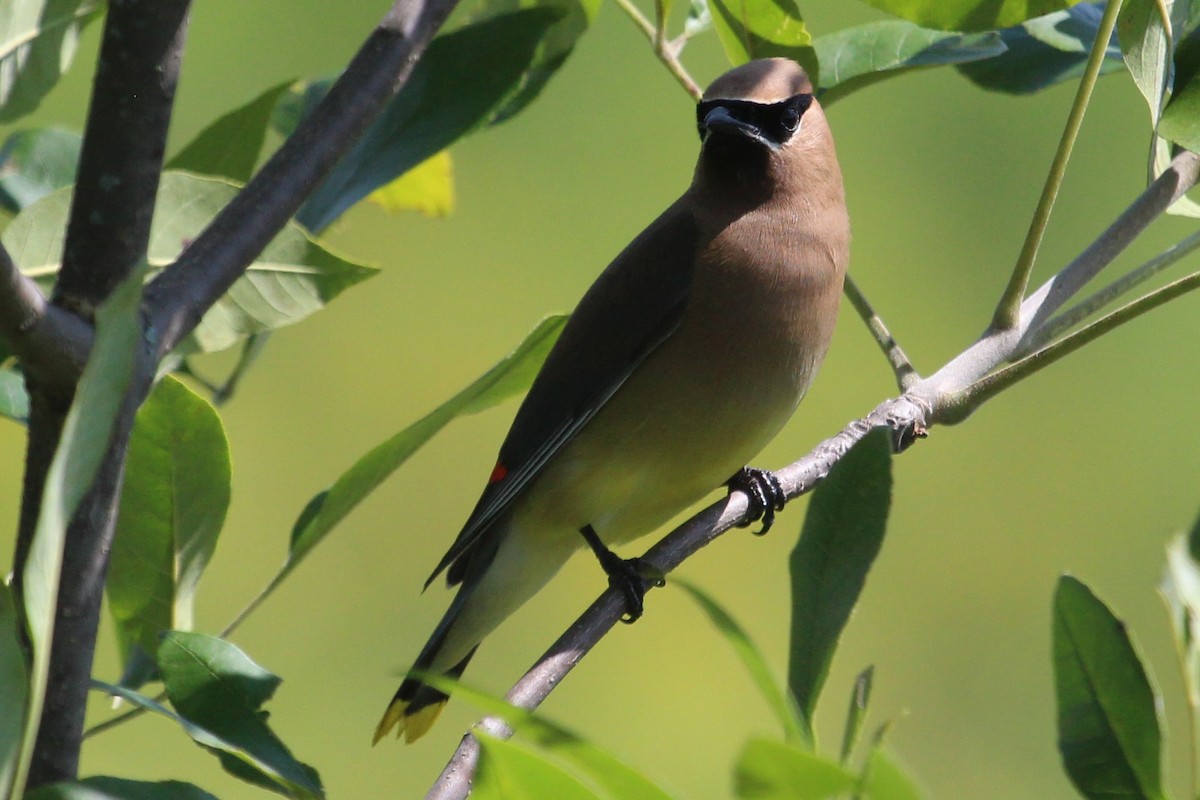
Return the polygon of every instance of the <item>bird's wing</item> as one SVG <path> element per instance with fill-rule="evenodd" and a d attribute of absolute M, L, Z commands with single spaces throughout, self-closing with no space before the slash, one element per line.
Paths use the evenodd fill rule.
<path fill-rule="evenodd" d="M 548 461 L 601 409 L 640 363 L 677 328 L 688 292 L 697 248 L 698 233 L 693 217 L 682 200 L 673 205 L 617 256 L 582 298 L 533 383 L 500 450 L 499 459 L 489 482 L 462 531 L 425 584 L 426 588 L 447 566 L 449 584 L 461 583 L 471 552 L 494 553 L 495 547 L 478 548 L 495 522 L 528 487 Z"/>

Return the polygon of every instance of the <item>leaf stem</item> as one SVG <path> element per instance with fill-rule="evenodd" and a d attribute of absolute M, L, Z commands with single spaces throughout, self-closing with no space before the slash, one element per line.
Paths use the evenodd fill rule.
<path fill-rule="evenodd" d="M 1020 253 L 1007 286 L 995 311 L 991 325 L 993 330 L 1011 330 L 1019 324 L 1020 308 L 1040 246 L 1076 140 L 1106 53 L 1121 5 L 1120 0 L 1110 0 L 1105 7 L 1091 51 L 1044 187 Z"/>
<path fill-rule="evenodd" d="M 663 18 L 661 0 L 656 0 L 656 8 L 658 19 L 658 25 L 653 24 L 634 4 L 631 0 L 615 0 L 618 6 L 648 39 L 656 55 L 676 80 L 693 99 L 698 100 L 702 97 L 703 92 L 680 62 L 673 46 L 665 33 L 666 20 Z"/>

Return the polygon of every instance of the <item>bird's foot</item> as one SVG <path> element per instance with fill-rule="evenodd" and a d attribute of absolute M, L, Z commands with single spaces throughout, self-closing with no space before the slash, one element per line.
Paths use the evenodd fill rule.
<path fill-rule="evenodd" d="M 745 522 L 741 523 L 741 527 L 746 527 L 761 519 L 762 527 L 753 533 L 760 536 L 766 534 L 774 524 L 776 512 L 783 509 L 787 499 L 784 491 L 777 477 L 772 472 L 751 467 L 743 467 L 726 483 L 731 491 L 740 490 L 747 494 L 749 501 L 748 516 Z"/>
<path fill-rule="evenodd" d="M 596 556 L 602 568 L 608 577 L 609 585 L 621 592 L 625 601 L 626 613 L 621 619 L 622 623 L 631 624 L 641 617 L 644 609 L 643 599 L 649 588 L 665 586 L 665 579 L 663 573 L 644 559 L 638 558 L 623 559 L 604 545 L 590 524 L 579 530 Z"/>

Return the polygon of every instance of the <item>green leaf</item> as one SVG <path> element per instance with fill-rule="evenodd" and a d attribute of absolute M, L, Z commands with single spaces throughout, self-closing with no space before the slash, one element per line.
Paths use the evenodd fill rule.
<path fill-rule="evenodd" d="M 240 778 L 296 798 L 324 797 L 319 777 L 312 768 L 296 760 L 288 749 L 269 729 L 260 706 L 272 696 L 281 679 L 259 666 L 233 644 L 215 637 L 195 633 L 169 632 L 162 639 L 157 658 L 167 695 L 180 716 L 218 738 L 210 741 L 195 740 L 217 754 L 226 770 Z"/>
<path fill-rule="evenodd" d="M 690 0 L 689 9 L 685 22 L 684 36 L 690 39 L 712 28 L 713 22 L 710 8 L 707 0 Z"/>
<path fill-rule="evenodd" d="M 992 30 L 1016 25 L 1030 19 L 1070 7 L 1079 0 L 866 0 L 867 3 L 881 10 L 924 27 L 950 31 L 965 31 L 974 32 Z"/>
<path fill-rule="evenodd" d="M 73 60 L 82 29 L 103 11 L 105 5 L 99 0 L 5 0 L 0 6 L 0 123 L 8 123 L 33 111 L 66 71 Z"/>
<path fill-rule="evenodd" d="M 709 7 L 714 26 L 729 62 L 738 65 L 755 59 L 778 56 L 789 58 L 802 64 L 815 87 L 819 81 L 819 64 L 812 46 L 812 38 L 805 25 L 795 0 L 710 0 Z"/>
<path fill-rule="evenodd" d="M 442 151 L 409 170 L 399 177 L 368 195 L 367 199 L 392 213 L 408 210 L 416 211 L 429 218 L 446 216 L 454 211 L 455 199 L 452 161 L 448 151 Z"/>
<path fill-rule="evenodd" d="M 0 416 L 4 416 L 21 423 L 27 422 L 29 414 L 29 399 L 25 388 L 24 377 L 20 372 L 10 369 L 0 368 Z"/>
<path fill-rule="evenodd" d="M 542 755 L 521 744 L 475 732 L 481 751 L 476 773 L 472 785 L 471 797 L 481 800 L 543 800 L 548 797 L 557 800 L 606 800 L 601 796 L 591 791 L 577 779 Z"/>
<path fill-rule="evenodd" d="M 1175 72 L 1172 97 L 1164 110 L 1158 126 L 1159 135 L 1191 151 L 1200 151 L 1200 27 L 1189 33 L 1178 45 L 1175 53 L 1174 68 Z"/>
<path fill-rule="evenodd" d="M 24 652 L 20 639 L 18 613 L 9 586 L 0 581 L 0 705 L 5 711 L 0 717 L 0 797 L 6 797 L 15 774 L 21 745 L 25 716 L 24 712 L 28 698 L 29 681 Z"/>
<path fill-rule="evenodd" d="M 1083 73 L 1089 53 L 1098 31 L 1103 9 L 1103 2 L 1084 2 L 1064 11 L 1056 12 L 998 32 L 1008 51 L 998 56 L 957 66 L 960 72 L 982 88 L 1014 94 L 1025 94 L 1038 91 L 1060 82 L 1080 77 Z M 1123 68 L 1123 60 L 1115 33 L 1108 45 L 1101 69 L 1102 74 Z"/>
<path fill-rule="evenodd" d="M 900 75 L 917 68 L 971 62 L 999 55 L 1007 49 L 997 32 L 968 35 L 925 29 L 901 20 L 886 20 L 844 29 L 818 37 L 812 43 L 820 65 L 821 103 L 826 106 L 845 95 L 883 79 Z"/>
<path fill-rule="evenodd" d="M 897 762 L 886 751 L 877 747 L 872 751 L 866 767 L 865 796 L 868 800 L 920 800 L 924 796 L 913 780 Z"/>
<path fill-rule="evenodd" d="M 763 655 L 742 627 L 709 595 L 685 579 L 673 578 L 672 584 L 685 590 L 705 613 L 735 651 L 759 692 L 778 718 L 788 741 L 802 745 L 809 749 L 813 746 L 812 738 L 805 729 L 794 701 L 781 689 Z"/>
<path fill-rule="evenodd" d="M 182 353 L 219 351 L 254 333 L 298 322 L 321 308 L 347 288 L 375 274 L 376 270 L 339 258 L 310 239 L 299 226 L 289 223 L 205 316 L 193 334 L 179 348 Z M 239 188 L 227 181 L 170 171 L 162 175 L 149 247 L 150 266 L 160 269 L 173 261 L 236 194 Z M 58 271 L 62 249 L 62 237 L 70 207 L 70 189 L 62 189 L 45 197 L 18 215 L 0 238 L 25 273 L 48 283 Z"/>
<path fill-rule="evenodd" d="M 1192 546 L 1200 533 L 1200 522 L 1190 536 L 1181 534 L 1173 539 L 1167 548 L 1167 564 L 1159 587 L 1168 607 L 1175 642 L 1180 658 L 1188 701 L 1193 710 L 1200 710 L 1200 564 L 1197 560 Z"/>
<path fill-rule="evenodd" d="M 25 800 L 217 800 L 213 795 L 191 784 L 177 781 L 150 782 L 100 776 L 93 776 L 77 781 L 57 783 L 42 787 L 26 795 Z"/>
<path fill-rule="evenodd" d="M 856 781 L 855 777 L 838 765 L 804 749 L 786 743 L 757 738 L 749 741 L 739 757 L 735 775 L 735 795 L 742 800 L 822 800 L 835 797 L 854 788 Z"/>
<path fill-rule="evenodd" d="M 891 496 L 891 458 L 888 431 L 881 428 L 871 431 L 838 462 L 813 495 L 798 544 L 791 554 L 792 606 L 789 675 L 789 687 L 800 708 L 807 729 L 811 731 L 815 707 L 839 639 L 860 594 L 868 572 L 883 542 Z"/>
<path fill-rule="evenodd" d="M 1160 779 L 1161 735 L 1157 711 L 1158 699 L 1123 624 L 1081 581 L 1065 575 L 1058 582 L 1054 604 L 1053 648 L 1058 715 L 1059 747 L 1067 773 L 1080 793 L 1092 800 L 1110 800 L 1114 797 L 1159 799 L 1164 797 Z"/>
<path fill-rule="evenodd" d="M 545 34 L 561 17 L 561 11 L 542 7 L 497 16 L 435 38 L 401 90 L 302 207 L 296 218 L 309 230 L 320 231 L 358 201 L 474 130 L 491 123 L 522 90 Z"/>
<path fill-rule="evenodd" d="M 1164 0 L 1125 0 L 1118 17 L 1117 32 L 1126 67 L 1149 106 L 1152 126 L 1156 125 L 1169 84 L 1172 50 L 1171 22 L 1168 9 L 1163 5 Z"/>
<path fill-rule="evenodd" d="M 0 150 L 0 206 L 14 215 L 52 191 L 74 184 L 81 146 L 81 137 L 78 133 L 54 128 L 40 128 L 30 130 L 18 131 L 9 136 Z"/>
<path fill-rule="evenodd" d="M 456 417 L 483 411 L 528 388 L 566 321 L 566 316 L 551 316 L 542 320 L 517 348 L 470 385 L 427 415 L 368 452 L 352 466 L 326 491 L 319 494 L 306 506 L 293 529 L 290 551 L 284 567 L 276 581 L 281 580 L 351 511 L 419 448 Z"/>
<path fill-rule="evenodd" d="M 131 437 L 117 527 L 106 586 L 109 610 L 115 621 L 122 662 L 128 668 L 136 644 L 149 654 L 157 651 L 160 631 L 192 629 L 194 599 L 198 581 L 212 554 L 229 504 L 231 474 L 229 448 L 219 416 L 211 404 L 169 375 L 162 380 L 139 411 Z"/>
<path fill-rule="evenodd" d="M 23 572 L 23 598 L 32 659 L 28 713 L 13 795 L 19 798 L 24 787 L 44 701 L 66 529 L 83 496 L 91 486 L 108 447 L 110 436 L 132 378 L 142 334 L 140 307 L 144 265 L 122 282 L 96 312 L 96 335 L 46 477 L 37 524 Z"/>
<path fill-rule="evenodd" d="M 873 666 L 868 666 L 856 678 L 850 700 L 839 757 L 839 761 L 844 764 L 848 761 L 859 740 L 862 727 L 865 722 L 873 680 Z"/>
<path fill-rule="evenodd" d="M 279 98 L 293 83 L 289 81 L 270 88 L 244 105 L 227 113 L 202 130 L 192 141 L 166 163 L 166 169 L 183 170 L 206 175 L 221 176 L 239 183 L 246 183 L 252 175 L 264 142 L 274 108 Z"/>
<path fill-rule="evenodd" d="M 587 741 L 571 730 L 512 705 L 503 700 L 473 689 L 440 675 L 430 675 L 421 677 L 434 686 L 475 706 L 485 713 L 504 719 L 518 735 L 528 739 L 560 760 L 574 767 L 578 774 L 607 796 L 621 800 L 636 798 L 640 800 L 671 800 L 671 795 L 614 755 Z"/>
<path fill-rule="evenodd" d="M 560 19 L 547 29 L 517 90 L 494 114 L 490 124 L 496 124 L 508 120 L 525 108 L 540 92 L 570 54 L 577 41 L 594 21 L 599 10 L 600 0 L 485 0 L 480 11 L 469 19 L 474 24 L 495 16 L 520 9 L 542 8 L 552 10 L 560 15 Z"/>

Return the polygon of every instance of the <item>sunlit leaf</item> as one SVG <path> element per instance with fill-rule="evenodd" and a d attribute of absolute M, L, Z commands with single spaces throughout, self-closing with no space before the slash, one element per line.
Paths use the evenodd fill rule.
<path fill-rule="evenodd" d="M 1114 797 L 1159 800 L 1164 797 L 1161 784 L 1161 733 L 1157 712 L 1158 700 L 1123 624 L 1083 583 L 1067 575 L 1059 579 L 1054 602 L 1053 648 L 1058 718 L 1059 746 L 1066 771 L 1077 789 L 1090 800 L 1110 800 Z"/>
<path fill-rule="evenodd" d="M 839 640 L 861 592 L 869 570 L 881 546 L 886 529 L 891 496 L 891 458 L 888 431 L 880 427 L 863 438 L 835 466 L 813 494 L 799 542 L 791 554 L 792 606 L 788 685 L 811 732 L 815 706 Z"/>
<path fill-rule="evenodd" d="M 856 785 L 856 777 L 835 763 L 794 745 L 766 739 L 756 738 L 747 743 L 738 760 L 735 776 L 735 796 L 741 800 L 828 800 L 848 791 Z"/>
<path fill-rule="evenodd" d="M 799 9 L 794 0 L 708 0 L 714 26 L 729 61 L 736 65 L 755 59 L 778 56 L 790 58 L 802 64 L 815 86 L 820 82 L 819 65 L 812 44 L 812 38 L 805 25 Z"/>
<path fill-rule="evenodd" d="M 1160 588 L 1169 610 L 1176 647 L 1179 652 L 1188 702 L 1193 710 L 1200 711 L 1200 564 L 1195 555 L 1200 539 L 1200 520 L 1189 534 L 1176 536 L 1167 547 L 1167 562 Z"/>
<path fill-rule="evenodd" d="M 1171 24 L 1168 10 L 1163 4 L 1166 0 L 1124 0 L 1117 22 L 1117 32 L 1126 67 L 1149 106 L 1152 126 L 1157 124 L 1170 75 L 1172 52 Z"/>
<path fill-rule="evenodd" d="M 1191 151 L 1200 151 L 1200 28 L 1196 28 L 1179 43 L 1175 52 L 1174 65 L 1175 72 L 1172 97 L 1164 110 L 1158 126 L 1158 133 L 1165 138 Z"/>
<path fill-rule="evenodd" d="M 82 29 L 103 11 L 104 3 L 99 0 L 6 0 L 0 4 L 0 123 L 10 122 L 34 110 L 72 64 Z"/>
<path fill-rule="evenodd" d="M 453 213 L 455 202 L 453 167 L 449 152 L 442 151 L 414 167 L 388 184 L 372 192 L 367 199 L 390 212 L 407 211 L 416 211 L 427 217 L 439 217 Z"/>
<path fill-rule="evenodd" d="M 671 795 L 656 785 L 638 771 L 607 751 L 584 739 L 574 732 L 548 720 L 442 676 L 426 676 L 430 684 L 474 706 L 488 714 L 505 720 L 521 738 L 529 740 L 545 750 L 559 761 L 574 768 L 574 772 L 599 790 L 615 799 L 636 798 L 640 800 L 672 800 Z"/>
<path fill-rule="evenodd" d="M 844 29 L 815 38 L 813 45 L 820 64 L 821 102 L 826 106 L 844 95 L 885 78 L 896 76 L 917 68 L 970 62 L 995 56 L 1007 50 L 997 32 L 967 35 L 924 29 L 903 20 L 886 20 Z"/>
<path fill-rule="evenodd" d="M 122 660 L 127 666 L 137 644 L 147 653 L 155 653 L 162 630 L 190 630 L 197 583 L 216 545 L 230 499 L 230 455 L 221 420 L 211 405 L 175 378 L 163 378 L 138 413 L 129 448 L 122 496 L 106 588 L 109 609 L 115 621 Z"/>
<path fill-rule="evenodd" d="M 871 5 L 886 12 L 924 27 L 950 31 L 981 31 L 992 30 L 1016 25 L 1029 19 L 1067 8 L 1078 0 L 992 0 L 986 3 L 979 0 L 865 0 Z"/>
<path fill-rule="evenodd" d="M 881 748 L 876 747 L 871 753 L 866 766 L 865 797 L 871 800 L 921 800 L 924 796 L 914 781 L 894 758 Z"/>
<path fill-rule="evenodd" d="M 8 137 L 0 151 L 0 207 L 15 214 L 52 191 L 68 186 L 74 182 L 82 141 L 79 133 L 53 128 L 39 128 L 15 132 Z"/>
<path fill-rule="evenodd" d="M 577 779 L 542 755 L 522 744 L 493 737 L 483 733 L 477 733 L 476 737 L 480 744 L 480 757 L 472 785 L 471 796 L 480 800 L 544 800 L 549 797 L 558 800 L 607 800 L 589 789 Z"/>
<path fill-rule="evenodd" d="M 180 347 L 180 352 L 209 352 L 229 347 L 248 335 L 298 322 L 323 307 L 345 289 L 375 274 L 376 270 L 346 260 L 317 245 L 299 226 L 290 223 L 264 250 L 225 295 L 206 314 L 192 335 Z M 160 269 L 173 261 L 238 192 L 238 187 L 223 180 L 178 172 L 163 173 L 157 198 L 149 248 L 150 266 Z M 58 270 L 62 251 L 62 237 L 70 207 L 70 189 L 63 189 L 46 196 L 17 216 L 0 238 L 25 273 L 48 284 Z"/>
<path fill-rule="evenodd" d="M 178 715 L 216 738 L 205 741 L 192 734 L 200 744 L 214 751 L 227 771 L 244 780 L 299 798 L 324 797 L 317 771 L 297 760 L 266 724 L 266 715 L 260 708 L 273 694 L 281 679 L 259 666 L 233 644 L 218 638 L 197 633 L 171 632 L 164 636 L 156 657 L 167 694 Z"/>

